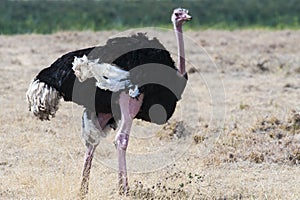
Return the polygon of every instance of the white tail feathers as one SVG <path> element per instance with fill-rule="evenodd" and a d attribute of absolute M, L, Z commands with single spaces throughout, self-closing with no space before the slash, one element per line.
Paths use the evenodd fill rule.
<path fill-rule="evenodd" d="M 29 105 L 29 111 L 32 111 L 35 116 L 42 120 L 49 120 L 49 116 L 55 117 L 55 114 L 58 109 L 59 101 L 61 97 L 58 91 L 54 88 L 50 86 L 45 83 L 38 80 L 33 80 L 35 81 L 32 81 L 27 91 L 26 95 Z"/>

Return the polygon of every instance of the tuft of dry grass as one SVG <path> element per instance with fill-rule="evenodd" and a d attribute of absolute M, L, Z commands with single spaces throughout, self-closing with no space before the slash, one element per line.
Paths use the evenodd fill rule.
<path fill-rule="evenodd" d="M 300 165 L 299 154 L 300 145 L 299 140 L 300 136 L 298 130 L 294 128 L 298 122 L 298 114 L 291 112 L 290 116 L 286 121 L 282 121 L 274 116 L 264 118 L 257 121 L 248 131 L 242 132 L 236 129 L 226 132 L 217 140 L 211 157 L 206 160 L 208 164 L 212 162 L 210 159 L 217 159 L 220 163 L 225 162 L 236 162 L 249 161 L 255 163 L 279 163 L 285 165 Z"/>

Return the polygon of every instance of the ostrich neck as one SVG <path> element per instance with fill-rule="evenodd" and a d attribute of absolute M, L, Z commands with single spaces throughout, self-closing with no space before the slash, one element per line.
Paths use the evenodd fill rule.
<path fill-rule="evenodd" d="M 178 49 L 178 70 L 181 75 L 184 75 L 186 73 L 185 68 L 185 56 L 184 45 L 182 29 L 182 24 L 176 25 L 174 22 L 174 28 L 176 36 Z"/>

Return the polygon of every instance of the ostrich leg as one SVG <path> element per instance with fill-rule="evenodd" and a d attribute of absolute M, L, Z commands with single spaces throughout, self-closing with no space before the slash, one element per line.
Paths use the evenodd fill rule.
<path fill-rule="evenodd" d="M 120 194 L 126 194 L 128 191 L 127 166 L 126 165 L 126 151 L 128 144 L 130 131 L 134 117 L 136 116 L 139 111 L 142 104 L 143 98 L 143 94 L 140 95 L 138 99 L 134 99 L 124 92 L 120 93 L 119 102 L 121 113 L 121 120 L 120 127 L 115 137 L 115 142 L 117 151 L 118 163 L 118 178 L 119 190 Z"/>
<path fill-rule="evenodd" d="M 100 141 L 101 134 L 103 134 L 103 130 L 107 124 L 110 119 L 112 118 L 112 114 L 108 113 L 110 114 L 99 113 L 97 117 L 96 115 L 97 114 L 86 109 L 83 114 L 82 121 L 82 135 L 85 141 L 85 144 L 87 148 L 84 161 L 84 165 L 82 175 L 82 179 L 80 191 L 80 198 L 82 199 L 86 198 L 88 191 L 89 179 L 90 171 L 95 150 Z"/>
<path fill-rule="evenodd" d="M 82 179 L 80 191 L 80 198 L 83 199 L 85 198 L 88 192 L 89 177 L 92 161 L 94 153 L 95 150 L 97 145 L 88 145 L 87 148 L 84 161 L 84 165 L 82 175 Z"/>

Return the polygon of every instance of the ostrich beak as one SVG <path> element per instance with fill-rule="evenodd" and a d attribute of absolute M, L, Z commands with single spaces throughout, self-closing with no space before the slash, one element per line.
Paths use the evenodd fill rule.
<path fill-rule="evenodd" d="M 188 14 L 185 14 L 184 18 L 186 21 L 190 21 L 192 18 L 193 17 Z"/>

